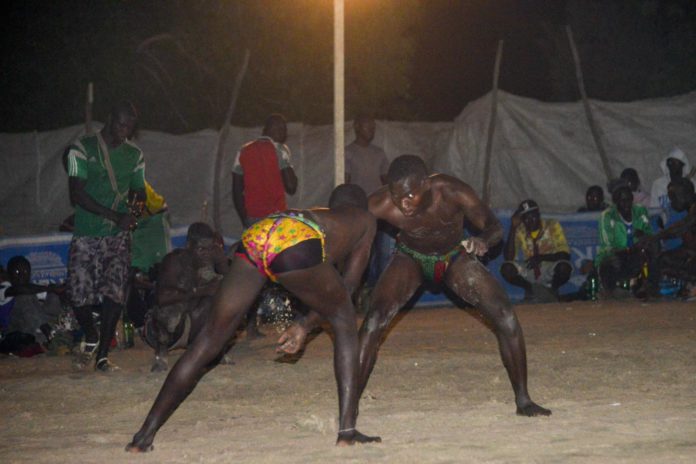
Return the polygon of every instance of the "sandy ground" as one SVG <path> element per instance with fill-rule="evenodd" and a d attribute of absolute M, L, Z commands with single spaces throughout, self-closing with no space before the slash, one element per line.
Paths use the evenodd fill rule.
<path fill-rule="evenodd" d="M 142 422 L 165 377 L 148 371 L 152 353 L 141 343 L 112 357 L 123 369 L 114 374 L 73 373 L 69 357 L 0 358 L 0 462 L 161 463 L 324 463 L 328 462 L 449 463 L 473 462 L 528 463 L 565 463 L 588 462 L 663 463 L 696 462 L 696 304 L 677 302 L 643 303 L 632 301 L 605 303 L 566 303 L 515 307 L 526 335 L 529 364 L 529 386 L 533 399 L 554 411 L 550 418 L 516 417 L 512 393 L 492 333 L 468 312 L 454 308 L 415 309 L 401 314 L 381 349 L 379 360 L 362 400 L 358 428 L 365 433 L 382 435 L 383 444 L 335 448 L 337 406 L 330 337 L 325 333 L 316 337 L 296 364 L 275 362 L 273 327 L 266 327 L 269 337 L 251 342 L 241 340 L 232 351 L 237 365 L 219 367 L 208 374 L 157 435 L 153 453 L 135 456 L 122 450 Z"/>

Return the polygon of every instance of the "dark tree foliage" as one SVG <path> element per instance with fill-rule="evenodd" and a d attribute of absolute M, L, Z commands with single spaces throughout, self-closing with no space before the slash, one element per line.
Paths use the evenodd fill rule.
<path fill-rule="evenodd" d="M 177 133 L 220 127 L 245 49 L 250 50 L 250 62 L 233 118 L 233 125 L 259 125 L 270 112 L 283 112 L 289 120 L 317 124 L 331 124 L 333 107 L 333 4 L 327 0 L 105 0 L 75 1 L 11 0 L 4 3 L 4 27 L 1 57 L 0 98 L 3 108 L 0 131 L 46 130 L 82 122 L 87 82 L 95 83 L 94 119 L 103 120 L 112 102 L 128 97 L 142 109 L 140 127 Z M 687 0 L 367 0 L 346 2 L 346 112 L 348 119 L 358 112 L 372 112 L 379 118 L 405 120 L 452 120 L 468 102 L 490 91 L 497 40 L 505 41 L 499 86 L 507 91 L 548 101 L 576 101 L 578 92 L 564 25 L 572 27 L 582 60 L 587 92 L 593 99 L 626 100 L 672 95 L 696 89 L 696 1 Z"/>

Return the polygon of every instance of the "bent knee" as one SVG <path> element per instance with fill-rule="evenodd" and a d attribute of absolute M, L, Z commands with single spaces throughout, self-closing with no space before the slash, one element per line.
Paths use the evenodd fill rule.
<path fill-rule="evenodd" d="M 500 315 L 493 320 L 495 329 L 500 335 L 507 336 L 517 336 L 520 332 L 520 327 L 519 322 L 513 310 L 509 307 L 501 310 Z"/>
<path fill-rule="evenodd" d="M 557 264 L 555 268 L 555 272 L 562 275 L 567 275 L 569 276 L 572 272 L 572 267 L 569 263 L 565 262 L 562 262 Z"/>
<path fill-rule="evenodd" d="M 514 264 L 513 264 L 509 262 L 506 262 L 501 265 L 500 269 L 500 273 L 504 278 L 508 280 L 514 278 L 518 273 L 517 269 Z"/>
<path fill-rule="evenodd" d="M 368 333 L 382 333 L 389 325 L 394 316 L 398 313 L 400 306 L 392 306 L 387 310 L 374 310 L 370 311 L 365 320 L 365 328 Z"/>

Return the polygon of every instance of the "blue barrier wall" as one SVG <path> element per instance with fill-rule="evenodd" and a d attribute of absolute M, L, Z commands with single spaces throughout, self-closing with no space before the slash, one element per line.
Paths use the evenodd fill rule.
<path fill-rule="evenodd" d="M 29 260 L 32 266 L 32 280 L 36 283 L 56 283 L 64 281 L 67 276 L 67 260 L 71 234 L 67 233 L 56 233 L 46 235 L 0 239 L 0 263 L 5 265 L 12 256 L 23 255 Z M 586 277 L 578 272 L 583 260 L 594 260 L 598 247 L 597 221 L 600 213 L 575 213 L 573 214 L 553 214 L 543 215 L 544 218 L 555 218 L 562 224 L 571 252 L 571 261 L 574 267 L 574 271 L 569 282 L 559 289 L 561 294 L 576 292 Z M 503 260 L 502 248 L 500 254 L 487 265 L 492 274 L 502 283 L 507 293 L 514 302 L 523 298 L 523 291 L 506 283 L 498 273 Z M 418 301 L 417 305 L 431 305 L 446 304 L 448 299 L 441 293 L 424 292 Z M 171 228 L 170 235 L 173 248 L 184 247 L 188 225 Z M 496 210 L 495 213 L 503 225 L 507 238 L 512 210 Z M 228 248 L 237 240 L 225 236 L 225 243 Z M 657 217 L 656 210 L 651 216 L 654 222 Z M 389 240 L 389 245 L 393 247 L 393 240 Z"/>

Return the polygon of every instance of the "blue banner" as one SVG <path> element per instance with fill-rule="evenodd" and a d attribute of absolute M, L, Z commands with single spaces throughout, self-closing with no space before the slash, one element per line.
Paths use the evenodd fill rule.
<path fill-rule="evenodd" d="M 68 249 L 72 235 L 68 233 L 58 233 L 48 235 L 0 239 L 0 261 L 4 266 L 11 257 L 17 255 L 25 256 L 30 262 L 32 267 L 32 282 L 44 284 L 63 282 L 67 276 Z M 571 253 L 571 262 L 574 268 L 570 281 L 559 289 L 561 294 L 576 292 L 587 277 L 578 272 L 584 260 L 593 260 L 599 247 L 597 225 L 600 212 L 586 213 L 557 214 L 543 215 L 543 218 L 555 218 L 562 224 Z M 517 302 L 523 298 L 523 289 L 509 285 L 500 275 L 499 270 L 504 260 L 501 245 L 495 250 L 499 254 L 487 264 L 488 269 L 501 283 L 512 300 Z M 188 226 L 171 227 L 170 234 L 172 248 L 185 246 Z M 431 305 L 448 304 L 448 299 L 444 294 L 424 292 L 417 302 L 418 305 Z M 512 210 L 494 210 L 504 228 L 506 238 L 509 229 Z M 224 237 L 226 251 L 237 239 Z M 659 210 L 651 211 L 654 231 Z M 385 247 L 393 248 L 394 240 L 389 237 L 385 242 Z M 389 257 L 389 253 L 383 253 L 385 261 Z"/>

